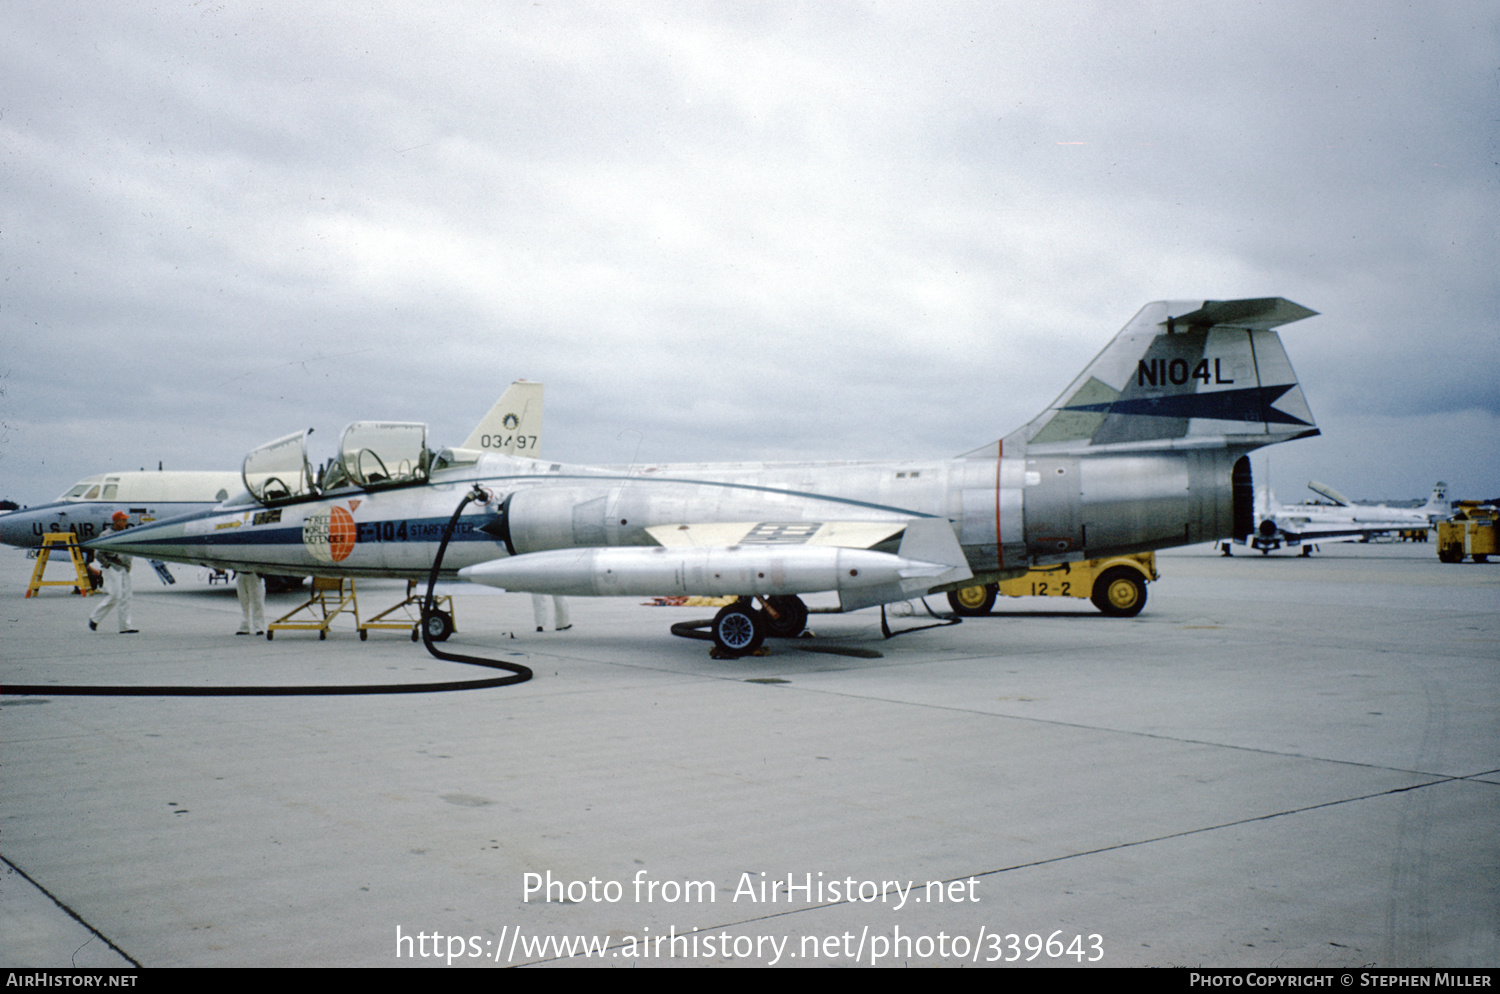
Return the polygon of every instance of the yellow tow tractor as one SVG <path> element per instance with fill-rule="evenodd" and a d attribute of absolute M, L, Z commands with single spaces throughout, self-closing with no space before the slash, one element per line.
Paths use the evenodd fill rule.
<path fill-rule="evenodd" d="M 1142 553 L 1035 568 L 1018 577 L 990 584 L 978 585 L 951 591 L 946 595 L 955 614 L 966 617 L 989 615 L 998 594 L 1012 597 L 1035 596 L 1089 598 L 1103 614 L 1118 617 L 1133 617 L 1141 611 L 1147 600 L 1146 584 L 1158 578 L 1154 562 L 1154 552 Z"/>
<path fill-rule="evenodd" d="M 1451 520 L 1439 521 L 1437 525 L 1438 558 L 1445 563 L 1459 563 L 1467 556 L 1472 556 L 1474 562 L 1483 563 L 1499 551 L 1496 546 L 1496 526 L 1500 511 L 1496 504 L 1477 501 L 1457 501 L 1454 506 L 1454 513 Z"/>

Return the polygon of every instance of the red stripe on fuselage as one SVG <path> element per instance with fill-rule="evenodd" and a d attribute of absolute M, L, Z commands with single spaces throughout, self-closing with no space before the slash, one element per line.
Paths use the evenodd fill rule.
<path fill-rule="evenodd" d="M 995 517 L 997 552 L 997 566 L 1003 569 L 1003 548 L 1001 526 L 1001 468 L 1003 460 L 1003 438 L 997 444 L 997 465 L 995 479 Z"/>

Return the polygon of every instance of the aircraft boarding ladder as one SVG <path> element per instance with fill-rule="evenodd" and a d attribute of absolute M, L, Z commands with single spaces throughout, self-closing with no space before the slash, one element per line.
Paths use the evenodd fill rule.
<path fill-rule="evenodd" d="M 38 552 L 36 565 L 24 597 L 28 598 L 39 595 L 40 588 L 50 586 L 74 587 L 74 593 L 86 596 L 92 593 L 92 586 L 81 550 L 72 532 L 49 532 L 43 536 L 43 543 Z M 50 554 L 56 546 L 64 546 L 68 551 L 77 576 L 73 580 L 47 580 L 43 578 Z"/>

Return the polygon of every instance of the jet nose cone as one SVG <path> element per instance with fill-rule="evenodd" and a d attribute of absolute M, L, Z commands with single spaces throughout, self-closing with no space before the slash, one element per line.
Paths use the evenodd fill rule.
<path fill-rule="evenodd" d="M 41 546 L 43 533 L 52 529 L 52 522 L 60 520 L 64 523 L 58 527 L 66 527 L 66 517 L 34 508 L 8 512 L 0 515 L 0 542 L 22 548 L 35 548 Z"/>

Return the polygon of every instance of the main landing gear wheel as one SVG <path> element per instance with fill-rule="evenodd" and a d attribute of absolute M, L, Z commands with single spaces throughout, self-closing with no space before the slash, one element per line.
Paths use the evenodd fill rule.
<path fill-rule="evenodd" d="M 805 630 L 808 614 L 808 610 L 804 602 L 796 595 L 776 595 L 767 598 L 768 610 L 761 613 L 767 636 L 775 638 L 796 638 Z M 773 616 L 771 610 L 775 611 L 778 616 Z"/>
<path fill-rule="evenodd" d="M 712 636 L 720 652 L 732 658 L 752 654 L 762 643 L 766 634 L 763 616 L 746 601 L 741 601 L 721 609 L 716 615 L 712 624 Z"/>
<path fill-rule="evenodd" d="M 997 596 L 997 587 L 994 583 L 967 587 L 947 592 L 947 599 L 954 613 L 962 617 L 982 616 L 990 613 Z"/>
<path fill-rule="evenodd" d="M 455 629 L 451 615 L 446 612 L 438 610 L 425 615 L 422 622 L 433 641 L 439 642 L 446 641 L 451 635 Z"/>
<path fill-rule="evenodd" d="M 1139 573 L 1127 567 L 1115 567 L 1104 572 L 1096 581 L 1091 596 L 1092 603 L 1105 615 L 1117 617 L 1132 617 L 1140 613 L 1146 602 L 1147 594 L 1145 581 Z"/>

